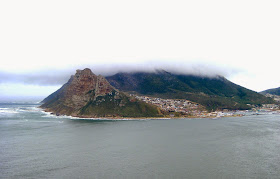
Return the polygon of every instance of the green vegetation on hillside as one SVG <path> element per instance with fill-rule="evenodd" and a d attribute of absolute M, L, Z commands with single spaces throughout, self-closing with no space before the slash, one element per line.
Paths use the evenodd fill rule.
<path fill-rule="evenodd" d="M 275 103 L 272 99 L 266 97 L 258 93 L 235 84 L 222 77 L 218 76 L 214 78 L 202 77 L 187 75 L 180 75 L 172 74 L 164 71 L 160 71 L 156 73 L 119 73 L 113 76 L 107 77 L 108 81 L 119 90 L 128 91 L 134 91 L 142 95 L 153 96 L 163 98 L 187 99 L 196 102 L 205 106 L 209 111 L 219 109 L 250 109 L 249 104 L 256 105 L 260 105 L 264 103 Z"/>
<path fill-rule="evenodd" d="M 108 94 L 104 96 L 99 96 L 94 100 L 89 101 L 86 106 L 83 107 L 80 111 L 79 115 L 86 116 L 111 117 L 161 117 L 158 112 L 157 108 L 154 106 L 150 105 L 138 100 L 130 98 L 124 94 L 120 92 L 119 96 L 116 96 L 114 91 L 112 94 Z"/>
<path fill-rule="evenodd" d="M 280 86 L 279 88 L 275 88 L 266 90 L 261 92 L 261 94 L 269 94 L 276 95 L 280 96 Z"/>

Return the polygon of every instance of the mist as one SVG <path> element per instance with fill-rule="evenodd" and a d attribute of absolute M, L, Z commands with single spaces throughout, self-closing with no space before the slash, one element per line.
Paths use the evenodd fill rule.
<path fill-rule="evenodd" d="M 185 62 L 181 61 L 163 62 L 159 60 L 157 61 L 151 61 L 139 63 L 125 63 L 95 64 L 84 64 L 58 69 L 60 68 L 50 69 L 38 69 L 31 71 L 27 71 L 18 73 L 8 72 L 0 72 L 0 84 L 7 83 L 17 83 L 29 85 L 50 86 L 54 86 L 61 85 L 67 82 L 71 75 L 74 75 L 77 69 L 90 68 L 94 74 L 99 75 L 108 76 L 113 75 L 120 72 L 154 72 L 157 70 L 164 70 L 176 74 L 182 74 L 200 76 L 214 78 L 212 77 L 221 76 L 228 77 L 232 75 L 237 74 L 240 70 L 228 66 L 222 65 L 212 64 L 205 62 Z"/>

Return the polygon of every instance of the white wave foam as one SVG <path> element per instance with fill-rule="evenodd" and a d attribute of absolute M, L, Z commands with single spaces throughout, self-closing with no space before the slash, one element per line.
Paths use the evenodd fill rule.
<path fill-rule="evenodd" d="M 40 112 L 42 112 L 44 115 L 41 117 L 48 118 L 68 119 L 77 120 L 84 120 L 103 121 L 139 121 L 156 120 L 168 120 L 172 118 L 86 118 L 78 117 L 63 115 L 58 116 L 54 114 L 51 113 L 53 112 L 47 112 L 40 108 L 38 108 Z"/>
<path fill-rule="evenodd" d="M 18 113 L 31 112 L 37 112 L 41 110 L 42 109 L 40 109 L 37 107 L 19 107 L 13 108 L 15 107 L 11 108 L 3 107 L 4 108 L 0 108 L 0 114 L 14 114 Z"/>
<path fill-rule="evenodd" d="M 0 108 L 0 113 L 3 114 L 13 114 L 18 113 L 18 110 L 17 112 L 15 108 Z"/>
<path fill-rule="evenodd" d="M 39 121 L 35 120 L 37 121 L 32 121 L 30 122 L 41 123 L 64 123 L 64 121 Z"/>
<path fill-rule="evenodd" d="M 15 108 L 16 111 L 21 112 L 39 112 L 41 109 L 37 107 L 18 107 L 20 108 Z"/>
<path fill-rule="evenodd" d="M 56 116 L 58 115 L 51 114 L 51 112 L 45 112 L 44 111 L 45 115 L 41 117 L 49 118 L 64 119 L 78 119 L 76 120 L 80 119 L 84 119 L 82 118 L 76 117 L 64 115 Z"/>
<path fill-rule="evenodd" d="M 0 108 L 0 110 L 11 109 L 9 108 Z"/>
<path fill-rule="evenodd" d="M 109 120 L 107 121 L 111 120 L 109 121 L 114 120 L 142 120 L 140 119 L 121 118 L 119 119 L 105 118 L 83 118 L 71 116 L 63 115 L 58 116 L 54 114 L 53 114 L 50 112 L 46 112 L 42 110 L 40 111 L 45 114 L 44 115 L 44 116 L 41 117 L 50 118 L 58 118 L 77 120 Z"/>
<path fill-rule="evenodd" d="M 49 112 L 41 111 L 46 114 L 45 115 L 41 117 L 45 117 L 48 118 L 48 117 L 52 118 L 56 118 L 76 120 L 84 120 L 101 121 L 144 121 L 156 119 L 159 120 L 167 120 L 172 118 L 83 118 L 70 116 L 64 115 L 59 116 L 52 114 L 50 113 L 52 112 Z"/>

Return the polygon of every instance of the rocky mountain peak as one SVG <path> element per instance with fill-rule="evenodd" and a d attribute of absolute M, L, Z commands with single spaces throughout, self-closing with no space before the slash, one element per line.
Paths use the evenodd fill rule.
<path fill-rule="evenodd" d="M 48 111 L 52 112 L 58 115 L 70 115 L 75 116 L 84 117 L 127 116 L 157 116 L 159 115 L 158 111 L 155 107 L 136 100 L 130 100 L 130 97 L 120 92 L 116 89 L 110 85 L 106 78 L 101 75 L 97 76 L 89 69 L 87 68 L 83 70 L 76 70 L 76 74 L 72 76 L 66 84 L 65 84 L 58 90 L 43 100 L 41 107 Z"/>
<path fill-rule="evenodd" d="M 99 96 L 103 96 L 115 90 L 104 77 L 100 75 L 96 76 L 89 68 L 85 68 L 84 70 L 76 70 L 76 74 L 72 76 L 71 77 L 67 83 L 60 89 L 58 91 L 57 97 L 59 102 L 73 109 L 78 109 L 82 107 L 87 104 L 90 100 L 94 100 L 95 98 Z"/>
<path fill-rule="evenodd" d="M 99 96 L 103 96 L 107 94 L 112 92 L 112 90 L 118 91 L 118 90 L 111 86 L 109 82 L 106 79 L 106 78 L 100 75 L 96 77 L 98 78 L 97 79 L 95 91 L 95 97 Z"/>
<path fill-rule="evenodd" d="M 76 74 L 69 80 L 69 85 L 66 91 L 70 95 L 80 95 L 85 94 L 89 91 L 95 89 L 97 81 L 97 77 L 95 74 L 94 75 L 90 69 L 87 68 L 83 70 L 76 70 Z"/>
<path fill-rule="evenodd" d="M 88 68 L 83 69 L 85 70 L 81 70 L 77 69 L 76 72 L 75 76 L 78 77 L 91 76 L 95 76 L 95 74 Z"/>

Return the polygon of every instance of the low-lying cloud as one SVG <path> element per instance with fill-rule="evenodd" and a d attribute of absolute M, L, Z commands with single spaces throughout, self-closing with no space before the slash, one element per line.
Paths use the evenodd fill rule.
<path fill-rule="evenodd" d="M 221 65 L 211 64 L 208 62 L 190 62 L 174 61 L 170 62 L 153 61 L 149 61 L 149 62 L 125 64 L 111 63 L 113 64 L 100 64 L 96 65 L 92 64 L 87 64 L 81 65 L 74 67 L 70 67 L 62 69 L 35 69 L 34 71 L 28 72 L 15 73 L 11 72 L 0 72 L 0 83 L 19 83 L 37 85 L 44 86 L 61 85 L 68 81 L 71 75 L 75 74 L 75 70 L 78 69 L 89 68 L 97 75 L 102 74 L 100 75 L 108 76 L 113 75 L 119 72 L 154 72 L 159 69 L 162 69 L 172 73 L 180 74 L 184 74 L 208 77 L 215 77 L 218 75 L 228 77 L 239 72 L 239 70 L 231 67 Z"/>

